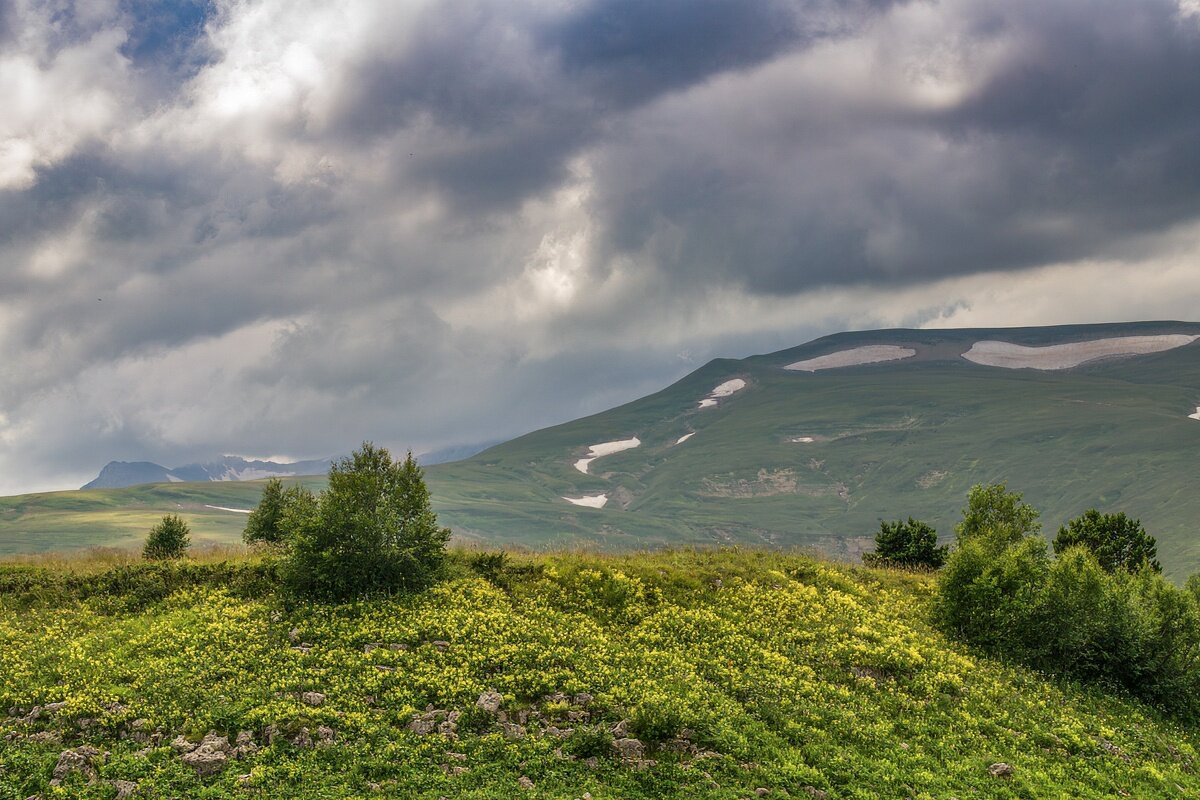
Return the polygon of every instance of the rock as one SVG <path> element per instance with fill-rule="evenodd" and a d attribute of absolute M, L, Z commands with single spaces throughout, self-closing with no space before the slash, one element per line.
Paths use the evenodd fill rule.
<path fill-rule="evenodd" d="M 1004 762 L 998 762 L 988 766 L 988 772 L 991 776 L 1008 778 L 1013 774 L 1014 768 L 1010 765 Z"/>
<path fill-rule="evenodd" d="M 765 796 L 770 793 L 770 790 L 764 787 L 759 787 L 755 789 L 755 794 L 760 797 Z"/>
<path fill-rule="evenodd" d="M 569 728 L 561 729 L 555 726 L 550 726 L 545 729 L 544 734 L 552 738 L 565 739 L 571 736 L 574 731 Z"/>
<path fill-rule="evenodd" d="M 410 648 L 408 644 L 402 643 L 391 643 L 387 645 L 388 649 L 395 652 L 408 651 Z"/>
<path fill-rule="evenodd" d="M 232 749 L 227 736 L 220 736 L 210 731 L 202 740 L 196 749 L 206 748 L 212 751 L 224 753 L 228 755 Z"/>
<path fill-rule="evenodd" d="M 390 673 L 395 671 L 394 667 L 383 665 L 376 665 L 376 669 L 382 672 Z"/>
<path fill-rule="evenodd" d="M 252 755 L 258 752 L 259 748 L 253 739 L 252 734 L 248 731 L 240 731 L 235 738 L 234 747 L 234 756 L 239 758 Z"/>
<path fill-rule="evenodd" d="M 52 714 L 57 712 L 66 707 L 66 702 L 51 702 L 42 707 L 42 712 L 48 714 Z"/>
<path fill-rule="evenodd" d="M 569 722 L 585 722 L 589 719 L 590 715 L 587 711 L 569 710 L 566 715 Z"/>
<path fill-rule="evenodd" d="M 183 763 L 195 770 L 198 777 L 206 777 L 217 774 L 223 770 L 228 758 L 226 752 L 212 748 L 206 745 L 202 745 L 181 756 Z"/>
<path fill-rule="evenodd" d="M 238 785 L 243 786 L 248 786 L 252 779 L 252 773 L 240 774 L 242 775 L 237 776 L 237 781 Z"/>
<path fill-rule="evenodd" d="M 294 645 L 300 643 L 301 636 L 301 632 L 299 628 L 294 628 L 289 631 L 288 636 L 289 641 Z"/>
<path fill-rule="evenodd" d="M 574 695 L 572 699 L 573 704 L 579 706 L 586 706 L 591 704 L 594 699 L 593 695 L 585 692 L 581 692 Z"/>
<path fill-rule="evenodd" d="M 326 696 L 324 693 L 312 691 L 301 693 L 300 700 L 308 706 L 320 706 L 325 702 Z"/>
<path fill-rule="evenodd" d="M 198 746 L 186 739 L 183 735 L 179 735 L 170 742 L 170 747 L 180 753 L 183 754 L 190 752 Z"/>
<path fill-rule="evenodd" d="M 518 780 L 518 785 L 521 789 L 526 790 L 530 790 L 534 789 L 534 784 L 532 780 L 526 776 L 522 775 Z"/>
<path fill-rule="evenodd" d="M 629 736 L 629 722 L 626 720 L 621 720 L 613 726 L 610 730 L 614 738 L 625 738 Z"/>
<path fill-rule="evenodd" d="M 454 777 L 457 777 L 462 775 L 469 771 L 468 767 L 460 765 L 449 765 L 445 767 L 446 773 Z"/>
<path fill-rule="evenodd" d="M 62 740 L 58 733 L 51 731 L 39 731 L 28 736 L 28 741 L 42 743 L 57 743 Z"/>
<path fill-rule="evenodd" d="M 383 647 L 382 643 L 369 643 L 363 646 L 363 650 L 364 654 L 369 654 L 375 650 Z"/>
<path fill-rule="evenodd" d="M 302 654 L 310 654 L 313 645 L 307 644 L 301 644 L 290 648 L 293 650 L 298 652 Z"/>
<path fill-rule="evenodd" d="M 52 785 L 56 785 L 72 773 L 79 773 L 85 776 L 90 783 L 98 778 L 95 766 L 95 762 L 102 759 L 105 754 L 98 749 L 89 745 L 83 745 L 72 750 L 66 750 L 61 753 L 52 773 Z"/>
<path fill-rule="evenodd" d="M 464 753 L 450 751 L 445 754 L 448 759 L 464 762 L 467 760 L 467 755 Z"/>
<path fill-rule="evenodd" d="M 430 643 L 433 647 L 440 651 L 444 651 L 450 647 L 450 642 L 443 640 L 435 640 Z"/>
<path fill-rule="evenodd" d="M 317 728 L 316 734 L 318 747 L 324 747 L 333 746 L 335 739 L 335 733 L 333 729 L 327 726 L 322 725 Z"/>
<path fill-rule="evenodd" d="M 414 733 L 418 735 L 427 735 L 432 733 L 437 730 L 438 722 L 435 720 L 427 719 L 423 717 L 416 717 L 409 723 L 409 729 Z"/>
<path fill-rule="evenodd" d="M 523 739 L 526 735 L 526 731 L 525 727 L 514 723 L 500 723 L 501 732 L 505 739 L 512 741 Z"/>
<path fill-rule="evenodd" d="M 292 745 L 300 749 L 308 749 L 312 747 L 313 743 L 309 731 L 307 727 L 302 727 L 291 740 Z"/>
<path fill-rule="evenodd" d="M 615 739 L 612 744 L 613 748 L 618 752 L 623 759 L 630 760 L 634 760 L 642 758 L 645 749 L 643 744 L 639 739 L 628 737 L 624 738 Z"/>
<path fill-rule="evenodd" d="M 116 800 L 126 800 L 134 795 L 138 789 L 138 784 L 134 782 L 125 780 L 115 780 L 110 783 L 116 791 Z"/>
<path fill-rule="evenodd" d="M 827 796 L 827 792 L 826 792 L 810 785 L 804 787 L 804 791 L 808 793 L 815 800 L 826 800 Z"/>
<path fill-rule="evenodd" d="M 480 695 L 476 703 L 476 707 L 490 714 L 495 714 L 499 711 L 503 701 L 503 697 L 500 693 L 493 691 L 486 691 Z"/>

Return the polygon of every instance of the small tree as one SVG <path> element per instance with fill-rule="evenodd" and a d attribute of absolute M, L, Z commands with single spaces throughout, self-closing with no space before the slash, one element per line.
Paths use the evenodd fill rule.
<path fill-rule="evenodd" d="M 1023 502 L 1021 493 L 1008 491 L 1005 483 L 986 485 L 976 485 L 969 491 L 967 505 L 963 510 L 963 519 L 956 527 L 957 538 L 960 545 L 968 539 L 985 532 L 995 532 L 1014 542 L 1019 541 L 1026 535 L 1036 534 L 1041 531 L 1040 514 L 1035 508 Z"/>
<path fill-rule="evenodd" d="M 248 544 L 264 543 L 273 545 L 281 543 L 284 538 L 284 530 L 280 525 L 288 498 L 280 478 L 270 478 L 264 487 L 260 501 L 248 518 L 243 534 L 244 541 Z"/>
<path fill-rule="evenodd" d="M 1156 558 L 1157 550 L 1155 539 L 1146 532 L 1139 520 L 1131 519 L 1122 512 L 1106 514 L 1092 508 L 1060 528 L 1053 543 L 1054 553 L 1059 554 L 1074 546 L 1083 546 L 1092 552 L 1103 569 L 1111 574 L 1121 570 L 1135 572 L 1143 566 L 1148 566 L 1156 572 L 1161 572 L 1161 566 Z"/>
<path fill-rule="evenodd" d="M 338 600 L 375 592 L 414 590 L 430 584 L 442 566 L 449 530 L 438 526 L 421 470 L 410 452 L 404 462 L 393 462 L 389 452 L 368 442 L 352 455 L 337 462 L 330 470 L 328 489 L 315 498 L 311 494 L 297 496 L 295 503 L 286 504 L 282 522 L 291 544 L 286 573 L 293 588 L 302 594 Z"/>
<path fill-rule="evenodd" d="M 875 536 L 876 550 L 863 556 L 866 564 L 908 567 L 921 567 L 937 569 L 946 562 L 948 547 L 938 546 L 936 531 L 927 524 L 909 517 L 908 521 L 898 520 L 893 522 L 881 521 L 879 533 Z"/>
<path fill-rule="evenodd" d="M 190 544 L 190 530 L 188 525 L 176 515 L 167 515 L 149 531 L 143 551 L 143 558 L 150 560 L 180 559 L 184 556 Z"/>

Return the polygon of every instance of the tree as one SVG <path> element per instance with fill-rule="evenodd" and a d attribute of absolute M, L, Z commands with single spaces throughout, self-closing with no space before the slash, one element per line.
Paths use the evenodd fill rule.
<path fill-rule="evenodd" d="M 243 539 L 248 544 L 262 543 L 277 544 L 283 539 L 283 532 L 279 525 L 284 509 L 284 491 L 282 481 L 277 478 L 270 478 L 264 487 L 259 503 L 250 514 L 243 532 Z"/>
<path fill-rule="evenodd" d="M 1053 542 L 1054 553 L 1059 554 L 1074 546 L 1083 546 L 1092 552 L 1103 569 L 1111 574 L 1121 570 L 1134 572 L 1145 566 L 1161 573 L 1161 566 L 1156 558 L 1157 550 L 1155 539 L 1146 532 L 1139 520 L 1131 519 L 1122 512 L 1107 514 L 1092 508 L 1060 528 Z"/>
<path fill-rule="evenodd" d="M 968 539 L 985 532 L 995 532 L 1012 541 L 1020 541 L 1024 536 L 1039 533 L 1041 528 L 1038 510 L 1023 502 L 1021 493 L 1008 491 L 1005 483 L 986 485 L 976 485 L 969 491 L 967 505 L 963 510 L 963 519 L 956 527 L 957 538 L 960 546 Z"/>
<path fill-rule="evenodd" d="M 150 560 L 178 559 L 184 556 L 190 544 L 190 530 L 188 525 L 176 515 L 167 515 L 149 531 L 143 551 L 143 558 Z"/>
<path fill-rule="evenodd" d="M 438 526 L 421 470 L 410 452 L 404 462 L 394 462 L 387 450 L 366 442 L 358 451 L 332 465 L 328 488 L 318 496 L 298 495 L 293 503 L 285 503 L 281 524 L 290 539 L 290 550 L 286 571 L 293 589 L 310 596 L 339 600 L 370 593 L 415 590 L 430 584 L 442 567 L 449 530 Z"/>
<path fill-rule="evenodd" d="M 937 569 L 946 562 L 948 547 L 937 545 L 937 537 L 935 529 L 925 523 L 909 517 L 907 521 L 897 520 L 893 522 L 881 521 L 879 533 L 875 536 L 876 550 L 864 555 L 864 563 L 908 567 L 924 567 Z"/>

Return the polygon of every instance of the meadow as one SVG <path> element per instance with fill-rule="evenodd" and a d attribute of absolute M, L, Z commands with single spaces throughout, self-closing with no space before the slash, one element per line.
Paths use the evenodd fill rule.
<path fill-rule="evenodd" d="M 1102 687 L 1074 685 L 975 653 L 935 631 L 928 619 L 935 578 L 925 574 L 847 566 L 792 552 L 687 549 L 619 555 L 451 552 L 447 578 L 425 593 L 337 605 L 296 603 L 275 590 L 275 562 L 259 554 L 211 550 L 180 564 L 140 564 L 119 552 L 7 562 L 0 569 L 0 798 L 196 797 L 601 798 L 1187 797 L 1200 793 L 1195 728 Z"/>

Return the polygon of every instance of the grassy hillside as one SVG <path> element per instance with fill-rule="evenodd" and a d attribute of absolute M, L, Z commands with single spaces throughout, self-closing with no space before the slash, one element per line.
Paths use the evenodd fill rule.
<path fill-rule="evenodd" d="M 1196 796 L 1200 788 L 1194 766 L 1199 732 L 1132 701 L 1046 679 L 972 654 L 942 638 L 927 625 L 928 577 L 839 566 L 796 555 L 746 551 L 672 552 L 633 556 L 559 555 L 512 557 L 508 564 L 457 552 L 450 579 L 420 597 L 294 608 L 269 598 L 270 567 L 252 559 L 153 574 L 83 562 L 0 567 L 0 708 L 0 798 L 110 798 L 123 788 L 151 798 L 289 797 L 510 798 L 800 797 L 861 798 Z M 1012 767 L 1007 777 L 988 772 L 998 762 Z M 206 746 L 183 755 L 210 733 Z"/>
<path fill-rule="evenodd" d="M 461 539 L 549 548 L 577 544 L 609 549 L 701 543 L 815 547 L 841 557 L 853 557 L 868 546 L 879 520 L 912 515 L 930 521 L 948 539 L 970 485 L 1005 480 L 1043 511 L 1048 531 L 1092 506 L 1139 516 L 1158 540 L 1165 571 L 1176 580 L 1200 570 L 1200 492 L 1195 492 L 1195 454 L 1200 446 L 1200 422 L 1186 418 L 1200 403 L 1200 343 L 1154 355 L 1100 362 L 1061 372 L 1010 370 L 972 364 L 959 356 L 976 340 L 991 338 L 1032 345 L 1151 333 L 1200 333 L 1197 323 L 1139 323 L 1033 329 L 937 331 L 900 330 L 839 334 L 779 353 L 739 360 L 716 360 L 660 392 L 606 412 L 520 437 L 461 462 L 430 467 L 427 474 L 438 514 Z M 76 492 L 0 499 L 0 553 L 139 540 L 158 514 L 182 511 L 202 538 L 233 541 L 244 523 L 239 515 L 203 508 L 204 504 L 249 508 L 259 488 L 251 484 L 181 484 L 91 495 Z M 916 359 L 803 374 L 781 368 L 794 361 L 867 344 L 897 344 L 919 350 Z M 572 466 L 592 444 L 638 436 L 641 447 L 600 458 L 585 476 Z M 719 384 L 736 377 L 749 385 L 714 408 L 699 409 L 696 404 Z M 561 498 L 602 493 L 610 498 L 603 509 L 577 507 Z"/>

